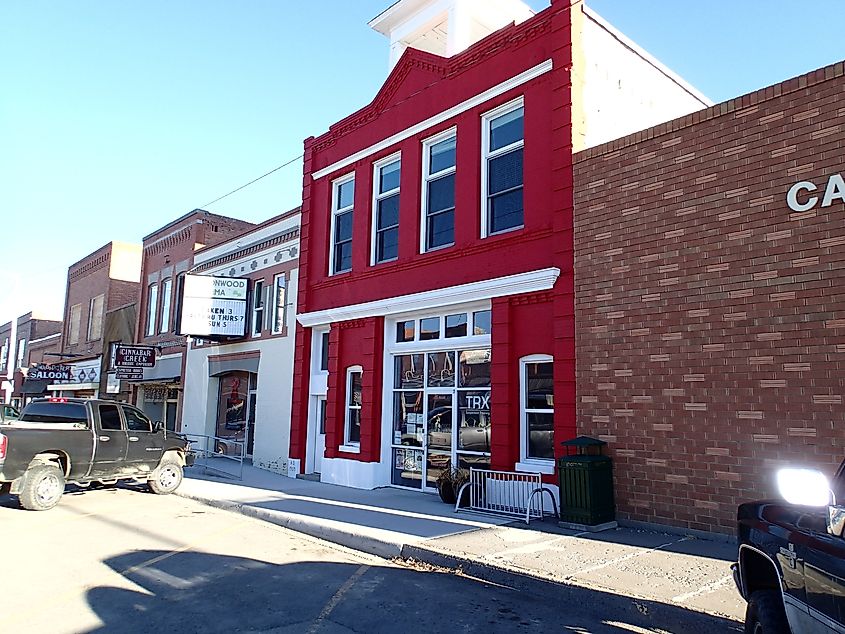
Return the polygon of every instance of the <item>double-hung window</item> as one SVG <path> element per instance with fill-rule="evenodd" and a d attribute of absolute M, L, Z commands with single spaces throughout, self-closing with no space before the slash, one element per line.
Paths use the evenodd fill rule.
<path fill-rule="evenodd" d="M 398 156 L 393 156 L 376 163 L 374 167 L 374 190 L 373 213 L 374 236 L 373 243 L 372 264 L 396 260 L 398 255 L 399 211 L 401 161 Z"/>
<path fill-rule="evenodd" d="M 104 299 L 104 295 L 100 294 L 90 300 L 89 307 L 88 340 L 93 341 L 100 339 L 102 332 Z"/>
<path fill-rule="evenodd" d="M 482 223 L 483 237 L 517 228 L 523 226 L 523 150 L 524 142 L 523 125 L 524 111 L 522 97 L 483 116 L 482 143 L 483 158 L 482 165 Z"/>
<path fill-rule="evenodd" d="M 353 366 L 347 369 L 346 394 L 346 405 L 344 435 L 344 445 L 351 446 L 360 445 L 361 430 L 362 388 L 362 370 L 361 366 Z"/>
<path fill-rule="evenodd" d="M 554 433 L 553 429 L 554 413 L 553 364 L 551 355 L 534 355 L 521 359 L 521 460 L 533 464 L 547 462 L 549 470 L 553 470 L 554 446 Z"/>
<path fill-rule="evenodd" d="M 149 284 L 147 297 L 146 336 L 150 337 L 156 334 L 156 321 L 158 305 L 158 284 Z"/>
<path fill-rule="evenodd" d="M 455 183 L 456 163 L 456 136 L 454 130 L 450 130 L 424 142 L 423 147 L 423 234 L 421 238 L 421 251 L 423 252 L 454 244 Z"/>
<path fill-rule="evenodd" d="M 286 274 L 280 274 L 275 277 L 273 292 L 273 311 L 272 332 L 275 334 L 281 333 L 285 325 L 286 289 Z"/>
<path fill-rule="evenodd" d="M 263 280 L 254 281 L 253 292 L 252 326 L 251 331 L 252 336 L 260 336 L 263 327 L 264 305 L 264 284 Z"/>
<path fill-rule="evenodd" d="M 172 278 L 167 278 L 162 283 L 162 309 L 160 331 L 162 333 L 169 332 L 171 320 Z"/>
<path fill-rule="evenodd" d="M 354 189 L 355 183 L 353 174 L 333 182 L 333 192 L 331 234 L 331 274 L 341 273 L 352 270 L 352 243 L 353 223 Z"/>

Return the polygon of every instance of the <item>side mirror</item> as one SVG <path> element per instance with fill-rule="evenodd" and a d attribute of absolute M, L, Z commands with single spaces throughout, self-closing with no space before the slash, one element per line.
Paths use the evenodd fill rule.
<path fill-rule="evenodd" d="M 845 536 L 845 507 L 835 506 L 828 506 L 828 521 L 827 525 L 829 534 L 837 537 L 841 537 Z"/>
<path fill-rule="evenodd" d="M 164 423 L 160 421 L 157 421 L 153 423 L 153 431 L 154 433 L 158 433 L 164 431 L 165 427 L 164 428 Z"/>

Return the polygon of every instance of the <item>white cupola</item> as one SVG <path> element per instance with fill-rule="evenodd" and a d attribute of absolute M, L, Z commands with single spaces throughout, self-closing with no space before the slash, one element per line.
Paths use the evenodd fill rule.
<path fill-rule="evenodd" d="M 390 69 L 396 64 L 407 47 L 411 47 L 445 57 L 453 56 L 495 31 L 511 23 L 520 23 L 534 15 L 534 11 L 521 0 L 400 0 L 369 22 L 369 26 L 390 39 Z"/>

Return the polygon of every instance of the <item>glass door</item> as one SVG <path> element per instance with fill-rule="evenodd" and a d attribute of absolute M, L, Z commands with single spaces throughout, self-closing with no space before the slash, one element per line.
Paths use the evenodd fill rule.
<path fill-rule="evenodd" d="M 424 489 L 437 490 L 437 480 L 440 474 L 451 467 L 453 452 L 454 405 L 454 394 L 452 390 L 446 392 L 427 393 L 425 435 L 426 440 L 424 444 L 425 458 L 425 468 Z"/>

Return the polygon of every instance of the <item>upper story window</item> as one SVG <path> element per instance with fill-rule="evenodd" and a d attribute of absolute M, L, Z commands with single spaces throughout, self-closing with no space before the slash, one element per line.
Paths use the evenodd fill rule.
<path fill-rule="evenodd" d="M 401 161 L 396 155 L 375 163 L 374 168 L 374 191 L 373 214 L 374 237 L 373 242 L 372 264 L 395 260 L 398 256 L 399 210 Z"/>
<path fill-rule="evenodd" d="M 423 216 L 422 221 L 421 252 L 427 251 L 454 244 L 455 181 L 456 165 L 456 136 L 454 128 L 423 143 L 423 175 L 422 204 Z"/>
<path fill-rule="evenodd" d="M 354 189 L 355 183 L 353 174 L 333 182 L 331 233 L 331 267 L 330 274 L 342 273 L 352 269 L 352 243 L 353 223 Z"/>
<path fill-rule="evenodd" d="M 263 280 L 254 281 L 253 292 L 251 330 L 252 336 L 259 336 L 262 330 L 264 311 L 264 284 Z"/>
<path fill-rule="evenodd" d="M 483 116 L 482 121 L 482 237 L 514 229 L 523 226 L 523 154 L 524 138 L 523 125 L 524 111 L 522 98 L 504 105 Z"/>
<path fill-rule="evenodd" d="M 162 283 L 162 288 L 161 292 L 162 296 L 162 302 L 161 321 L 160 332 L 164 333 L 168 332 L 170 328 L 171 310 L 172 282 L 172 278 L 167 278 Z"/>
<path fill-rule="evenodd" d="M 71 306 L 68 330 L 68 344 L 73 345 L 77 344 L 79 341 L 81 321 L 81 304 L 75 304 Z"/>
<path fill-rule="evenodd" d="M 272 332 L 275 334 L 281 333 L 285 326 L 286 314 L 285 308 L 286 306 L 286 274 L 275 275 L 273 290 L 273 303 Z"/>
<path fill-rule="evenodd" d="M 24 363 L 27 340 L 22 338 L 18 343 L 17 366 L 19 368 L 25 367 Z"/>
<path fill-rule="evenodd" d="M 90 300 L 89 309 L 89 314 L 87 340 L 92 341 L 100 339 L 102 332 L 104 295 L 100 294 Z"/>
<path fill-rule="evenodd" d="M 149 284 L 147 298 L 146 331 L 145 331 L 147 338 L 156 334 L 156 323 L 158 299 L 158 284 Z"/>

